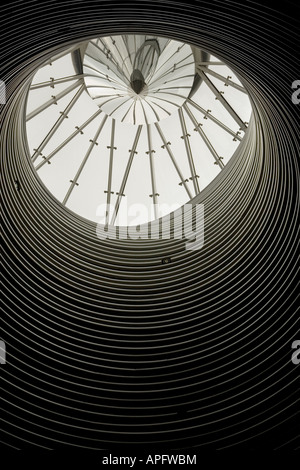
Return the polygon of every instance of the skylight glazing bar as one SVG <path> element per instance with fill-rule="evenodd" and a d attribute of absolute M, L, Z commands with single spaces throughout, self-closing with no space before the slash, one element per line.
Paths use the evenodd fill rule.
<path fill-rule="evenodd" d="M 69 93 L 80 86 L 82 83 L 82 78 L 75 83 L 71 85 L 67 88 L 55 96 L 53 96 L 51 100 L 49 100 L 45 103 L 27 115 L 26 121 L 28 122 L 30 120 L 46 109 L 50 106 L 54 104 L 57 104 L 57 102 Z"/>
<path fill-rule="evenodd" d="M 183 45 L 179 46 L 177 50 L 165 60 L 166 61 L 162 63 L 161 66 L 156 69 L 156 73 L 159 72 L 162 67 L 176 55 L 174 54 L 178 54 L 181 49 L 185 46 L 185 44 L 181 44 Z M 192 55 L 193 55 L 192 53 L 182 59 L 181 59 L 179 63 L 186 59 Z M 164 52 L 166 49 L 165 47 Z"/>
<path fill-rule="evenodd" d="M 50 131 L 35 151 L 32 157 L 32 161 L 34 162 L 36 160 L 55 133 L 58 129 L 62 123 L 68 116 L 68 114 L 71 110 L 80 97 L 86 86 L 82 85 L 64 110 L 61 114 L 60 116 Z"/>
<path fill-rule="evenodd" d="M 137 131 L 133 145 L 131 150 L 130 151 L 130 155 L 128 161 L 123 178 L 120 188 L 119 192 L 117 194 L 118 196 L 114 210 L 113 216 L 112 217 L 111 224 L 114 225 L 116 218 L 117 217 L 120 205 L 122 196 L 124 196 L 124 192 L 130 171 L 132 164 L 135 153 L 136 155 L 136 150 L 142 128 L 142 125 L 139 125 Z"/>
<path fill-rule="evenodd" d="M 70 182 L 72 183 L 71 184 L 63 201 L 62 202 L 63 205 L 65 205 L 69 198 L 76 184 L 77 186 L 78 184 L 78 180 L 89 157 L 95 145 L 98 145 L 97 140 L 101 132 L 106 121 L 108 116 L 106 115 L 105 115 L 101 123 L 101 124 L 96 133 L 93 140 L 90 140 L 91 143 L 85 156 L 74 178 Z"/>
<path fill-rule="evenodd" d="M 126 48 L 126 49 L 130 63 L 132 68 L 133 68 L 132 60 L 131 58 L 128 42 L 126 36 L 122 36 L 123 41 Z"/>
<path fill-rule="evenodd" d="M 205 82 L 209 87 L 216 97 L 221 103 L 228 112 L 238 124 L 241 129 L 245 131 L 247 128 L 246 124 L 244 123 L 240 117 L 231 106 L 207 76 L 202 70 L 198 68 L 198 72 Z"/>
<path fill-rule="evenodd" d="M 159 120 L 159 116 L 153 106 L 149 100 L 145 100 L 148 106 L 150 107 L 154 114 L 157 120 L 158 122 Z"/>
<path fill-rule="evenodd" d="M 148 124 L 148 120 L 144 105 L 141 101 L 140 104 L 143 111 L 145 122 L 147 126 Z"/>
<path fill-rule="evenodd" d="M 86 121 L 80 126 L 75 127 L 77 130 L 75 131 L 57 147 L 50 153 L 48 157 L 47 157 L 39 164 L 34 168 L 38 171 L 43 165 L 49 161 L 66 145 L 75 137 L 80 133 L 83 134 L 83 129 L 91 123 L 98 115 L 102 113 L 102 109 L 99 109 Z"/>
<path fill-rule="evenodd" d="M 103 64 L 105 63 L 106 67 L 110 67 L 109 68 L 121 81 L 119 82 L 115 79 L 110 78 L 110 81 L 112 81 L 115 83 L 121 83 L 125 79 L 129 84 L 130 82 L 127 76 L 123 75 L 122 76 L 122 72 L 119 68 L 118 65 L 114 62 L 108 59 L 107 58 L 104 52 L 99 47 L 94 44 L 96 43 L 92 43 L 103 55 L 107 60 L 105 62 L 103 63 L 96 58 L 92 56 L 87 52 L 84 54 L 89 58 L 103 66 Z M 94 66 L 84 63 L 84 66 L 96 71 L 99 73 L 99 69 L 98 71 Z M 105 78 L 106 75 L 102 72 Z"/>
<path fill-rule="evenodd" d="M 130 58 L 129 57 L 124 60 L 118 46 L 117 41 L 114 45 L 114 46 L 118 53 L 121 63 L 123 63 L 127 70 L 128 74 L 128 76 L 127 76 L 130 82 L 130 76 L 132 72 L 133 69 L 132 68 L 131 59 L 129 64 L 131 67 L 131 70 L 127 64 L 127 60 L 126 59 Z M 124 40 L 123 42 L 125 46 L 126 47 Z M 122 36 L 121 39 L 122 40 L 123 40 Z M 127 51 L 127 48 L 126 49 Z"/>
<path fill-rule="evenodd" d="M 210 113 L 210 110 L 206 110 L 190 99 L 186 101 L 198 110 L 203 114 L 205 119 L 210 119 L 220 127 L 224 129 L 227 133 L 231 134 L 234 138 L 240 141 L 242 140 L 242 136 L 241 138 L 238 133 L 232 130 Z"/>
<path fill-rule="evenodd" d="M 155 123 L 155 125 L 163 143 L 163 144 L 162 148 L 166 149 L 177 172 L 180 179 L 180 185 L 183 185 L 190 199 L 193 197 L 187 185 L 188 180 L 184 178 L 178 165 L 172 151 L 171 151 L 170 147 L 171 143 L 167 141 L 158 123 Z"/>
<path fill-rule="evenodd" d="M 186 150 L 191 173 L 191 179 L 193 183 L 195 194 L 195 195 L 199 194 L 200 190 L 198 182 L 198 177 L 199 177 L 196 173 L 193 157 L 190 145 L 189 139 L 189 135 L 187 131 L 185 120 L 184 118 L 182 109 L 180 108 L 178 112 L 179 112 L 179 116 L 182 130 L 183 134 L 182 137 L 185 143 Z"/>
<path fill-rule="evenodd" d="M 77 79 L 83 79 L 85 75 L 86 74 L 78 74 L 76 75 L 58 78 L 56 79 L 50 77 L 50 79 L 49 81 L 37 83 L 30 86 L 30 90 L 33 90 L 49 86 L 53 88 L 55 87 L 53 86 L 59 84 L 63 83 Z"/>
<path fill-rule="evenodd" d="M 203 67 L 199 65 L 198 66 L 197 68 L 201 70 L 207 74 L 211 75 L 220 80 L 227 86 L 231 86 L 243 93 L 247 94 L 247 93 L 246 89 L 242 86 L 232 81 L 229 77 L 225 77 L 222 75 L 206 67 Z"/>
<path fill-rule="evenodd" d="M 130 105 L 129 103 L 129 107 L 121 120 L 121 122 L 125 122 L 123 121 L 127 118 L 126 117 L 129 113 L 131 109 L 132 107 L 133 109 L 134 104 L 133 100 Z M 131 101 L 130 99 L 127 100 L 125 100 L 127 101 L 118 106 L 118 108 L 114 108 L 116 109 L 112 112 L 111 111 L 111 115 L 121 106 Z"/>
<path fill-rule="evenodd" d="M 210 152 L 213 156 L 215 160 L 215 163 L 218 164 L 221 169 L 224 168 L 224 163 L 223 163 L 221 158 L 216 151 L 210 141 L 201 127 L 201 124 L 198 123 L 191 111 L 187 106 L 185 103 L 183 107 L 187 113 L 193 123 L 195 127 L 195 131 L 197 131 L 200 135 Z"/>
<path fill-rule="evenodd" d="M 157 198 L 159 195 L 157 192 L 155 176 L 155 171 L 154 166 L 153 155 L 155 151 L 152 147 L 152 140 L 151 129 L 150 125 L 147 125 L 148 147 L 148 151 L 150 167 L 151 180 L 152 194 L 150 195 L 152 198 L 153 202 L 155 219 L 159 218 L 158 217 L 157 205 L 158 203 Z"/>
<path fill-rule="evenodd" d="M 154 106 L 155 106 L 159 108 L 165 112 L 170 116 L 171 114 L 171 112 L 170 112 L 166 109 L 154 101 L 153 100 L 152 98 L 151 103 L 150 105 L 150 99 L 149 101 L 149 105 L 152 107 L 153 111 L 154 111 L 153 105 Z"/>
<path fill-rule="evenodd" d="M 169 83 L 173 83 L 177 80 L 181 80 L 186 79 L 192 77 L 194 77 L 194 74 L 189 74 L 191 75 L 186 75 L 178 77 L 173 78 L 169 80 L 164 81 L 162 78 L 161 83 L 161 85 L 166 85 Z M 156 81 L 156 85 L 154 86 L 149 86 L 149 87 L 150 92 L 153 88 L 156 89 L 160 84 Z M 175 88 L 187 88 L 184 86 L 178 86 Z M 186 87 L 189 88 L 190 88 L 190 86 Z M 166 88 L 161 88 L 164 89 Z"/>
<path fill-rule="evenodd" d="M 173 67 L 175 66 L 171 67 L 161 75 L 155 80 L 151 81 L 151 87 L 154 83 L 155 84 L 164 77 L 168 75 L 170 74 L 168 73 L 172 73 L 172 68 L 175 68 Z M 178 63 L 176 65 L 175 63 L 176 67 L 174 70 L 178 71 L 179 69 L 184 68 L 188 65 L 192 65 L 194 62 L 192 61 L 187 64 L 183 64 L 183 65 L 177 67 Z M 184 60 L 180 61 L 181 62 Z"/>
<path fill-rule="evenodd" d="M 111 190 L 112 186 L 112 180 L 113 162 L 113 158 L 114 150 L 116 150 L 116 147 L 114 147 L 115 131 L 115 121 L 113 118 L 112 120 L 111 137 L 110 146 L 108 147 L 110 150 L 109 166 L 108 179 L 107 189 L 106 212 L 105 218 L 106 218 L 105 222 L 105 226 L 108 226 L 109 223 L 110 213 L 111 193 L 112 194 Z"/>

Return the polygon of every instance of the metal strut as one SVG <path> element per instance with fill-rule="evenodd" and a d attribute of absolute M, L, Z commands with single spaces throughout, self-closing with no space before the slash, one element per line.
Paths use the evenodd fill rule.
<path fill-rule="evenodd" d="M 177 172 L 179 176 L 180 180 L 180 185 L 183 185 L 190 199 L 194 198 L 193 197 L 187 185 L 188 180 L 184 178 L 179 167 L 173 154 L 169 146 L 171 144 L 166 139 L 158 123 L 155 123 L 155 125 L 163 143 L 163 144 L 162 148 L 166 149 Z"/>
<path fill-rule="evenodd" d="M 199 124 L 190 110 L 185 103 L 183 107 L 184 108 L 191 120 L 195 126 L 194 130 L 198 132 L 206 145 L 210 152 L 213 156 L 215 160 L 215 163 L 219 165 L 221 169 L 224 168 L 224 164 L 222 161 L 222 157 L 220 157 L 214 148 L 210 141 L 201 127 L 201 124 Z"/>
<path fill-rule="evenodd" d="M 32 161 L 34 162 L 36 160 L 52 137 L 64 120 L 64 119 L 68 118 L 68 114 L 74 105 L 78 100 L 84 90 L 84 85 L 82 85 L 64 110 L 58 119 L 44 139 L 35 151 L 32 157 Z"/>
<path fill-rule="evenodd" d="M 198 72 L 208 86 L 215 95 L 216 97 L 217 98 L 232 117 L 238 124 L 241 129 L 245 131 L 247 128 L 246 124 L 244 123 L 240 117 L 231 106 L 207 76 L 202 70 L 198 68 Z"/>
<path fill-rule="evenodd" d="M 71 184 L 63 201 L 62 202 L 63 205 L 65 205 L 71 194 L 74 188 L 74 187 L 79 184 L 77 182 L 89 157 L 95 145 L 98 145 L 97 140 L 99 136 L 108 117 L 109 116 L 105 115 L 94 137 L 94 139 L 90 140 L 91 143 L 85 156 L 73 180 L 70 180 Z"/>
<path fill-rule="evenodd" d="M 85 74 L 79 74 L 77 75 L 63 77 L 55 79 L 50 77 L 50 80 L 45 82 L 42 82 L 31 85 L 30 90 L 33 90 L 49 86 L 53 89 L 55 85 L 63 83 L 77 79 L 81 79 L 84 78 Z"/>
<path fill-rule="evenodd" d="M 27 122 L 33 118 L 53 104 L 57 104 L 58 101 L 76 88 L 80 86 L 82 83 L 82 79 L 80 79 L 61 92 L 55 96 L 52 96 L 52 99 L 49 100 L 45 103 L 27 115 L 26 120 Z"/>
<path fill-rule="evenodd" d="M 116 150 L 116 147 L 114 147 L 115 129 L 115 121 L 113 118 L 112 120 L 111 137 L 110 146 L 106 147 L 111 150 L 110 151 L 109 165 L 108 180 L 107 190 L 106 213 L 105 226 L 107 227 L 109 223 L 110 211 L 111 194 L 112 194 L 111 188 L 112 186 L 112 180 L 113 162 L 113 158 L 114 150 Z"/>
<path fill-rule="evenodd" d="M 48 155 L 48 157 L 45 157 L 45 160 L 36 166 L 35 169 L 38 170 L 46 163 L 50 161 L 54 156 L 78 134 L 83 134 L 83 129 L 93 121 L 102 111 L 103 110 L 99 109 L 86 121 L 80 126 L 76 126 L 76 131 L 75 131 Z"/>
<path fill-rule="evenodd" d="M 220 127 L 224 129 L 227 133 L 231 134 L 234 138 L 233 140 L 237 140 L 241 141 L 242 139 L 243 138 L 239 136 L 240 133 L 232 130 L 211 114 L 210 115 L 210 110 L 206 110 L 190 99 L 186 101 L 190 104 L 204 115 L 204 119 L 209 119 L 211 120 Z"/>
<path fill-rule="evenodd" d="M 136 151 L 137 146 L 141 132 L 142 128 L 142 125 L 139 125 L 137 131 L 133 145 L 132 149 L 130 150 L 130 154 L 122 181 L 119 192 L 117 194 L 118 196 L 114 210 L 111 222 L 113 226 L 117 217 L 120 205 L 122 196 L 124 196 L 124 192 L 130 171 L 132 164 L 134 156 L 137 152 Z"/>
<path fill-rule="evenodd" d="M 240 91 L 246 94 L 248 94 L 247 93 L 246 89 L 242 86 L 229 79 L 233 77 L 225 77 L 222 75 L 206 67 L 201 67 L 203 66 L 199 65 L 196 67 L 201 70 L 207 74 L 209 74 L 222 81 L 223 83 L 224 81 L 225 86 L 231 86 Z"/>
<path fill-rule="evenodd" d="M 152 145 L 152 138 L 150 125 L 148 123 L 147 127 L 148 145 L 148 152 L 145 153 L 149 155 L 150 170 L 151 176 L 151 180 L 152 194 L 149 196 L 153 198 L 154 211 L 155 219 L 159 218 L 158 217 L 157 204 L 157 197 L 160 195 L 157 193 L 156 184 L 155 173 L 153 157 L 153 153 L 155 153 L 155 150 L 153 150 Z"/>
<path fill-rule="evenodd" d="M 196 171 L 193 158 L 189 140 L 189 133 L 188 135 L 182 109 L 180 107 L 179 112 L 179 116 L 183 134 L 182 137 L 185 143 L 186 150 L 191 173 L 191 179 L 193 183 L 195 194 L 196 195 L 200 193 L 200 189 L 199 187 L 198 180 L 199 176 L 196 173 Z"/>

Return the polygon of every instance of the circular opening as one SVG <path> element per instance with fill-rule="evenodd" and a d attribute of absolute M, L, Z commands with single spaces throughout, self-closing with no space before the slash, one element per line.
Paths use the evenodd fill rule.
<path fill-rule="evenodd" d="M 142 224 L 165 216 L 193 199 L 221 172 L 236 150 L 246 132 L 251 113 L 251 105 L 246 90 L 233 71 L 220 59 L 191 45 L 165 38 L 142 35 L 122 35 L 95 39 L 78 44 L 48 61 L 35 74 L 28 93 L 26 120 L 27 138 L 33 164 L 39 176 L 52 194 L 67 208 L 87 219 L 110 226 L 115 225 L 126 226 Z"/>

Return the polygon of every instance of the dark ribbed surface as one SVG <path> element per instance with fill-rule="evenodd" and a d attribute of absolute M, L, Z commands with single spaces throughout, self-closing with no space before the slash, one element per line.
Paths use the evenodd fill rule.
<path fill-rule="evenodd" d="M 291 83 L 300 77 L 293 44 L 297 35 L 297 24 L 287 17 L 251 2 L 240 6 L 233 2 L 200 2 L 191 6 L 177 2 L 143 2 L 139 4 L 111 1 L 96 2 L 10 2 L 2 19 L 9 27 L 3 41 L 2 61 L 9 100 L 1 111 L 1 152 L 3 200 L 5 307 L 1 337 L 7 345 L 7 364 L 1 367 L 3 442 L 18 448 L 30 445 L 52 448 L 63 445 L 100 449 L 118 443 L 152 443 L 178 449 L 193 446 L 210 449 L 239 445 L 293 448 L 298 446 L 295 416 L 299 406 L 298 369 L 291 362 L 291 343 L 297 337 L 296 289 L 299 186 L 297 159 L 299 152 L 299 108 L 291 102 Z M 67 45 L 101 35 L 147 32 L 188 42 L 224 59 L 243 79 L 253 103 L 253 115 L 246 136 L 224 171 L 197 198 L 205 206 L 205 245 L 200 251 L 186 251 L 184 243 L 177 241 L 100 241 L 96 236 L 96 225 L 77 216 L 60 205 L 40 182 L 29 160 L 24 128 L 24 107 L 30 78 L 43 61 Z M 165 266 L 160 262 L 166 255 L 173 259 Z M 20 182 L 20 191 L 15 190 L 15 178 Z M 10 18 L 14 20 L 14 29 L 9 29 Z"/>

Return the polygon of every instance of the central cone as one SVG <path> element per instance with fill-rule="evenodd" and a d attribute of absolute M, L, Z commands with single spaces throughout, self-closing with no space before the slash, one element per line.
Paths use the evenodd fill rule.
<path fill-rule="evenodd" d="M 145 83 L 143 75 L 140 70 L 136 69 L 132 72 L 131 76 L 130 81 L 132 89 L 138 94 L 143 90 Z"/>
<path fill-rule="evenodd" d="M 137 125 L 150 124 L 167 118 L 178 110 L 184 104 L 192 89 L 195 75 L 195 63 L 191 46 L 170 39 L 140 35 L 124 35 L 101 38 L 96 38 L 89 42 L 86 48 L 83 61 L 84 80 L 89 94 L 101 110 L 109 116 L 122 122 Z"/>

